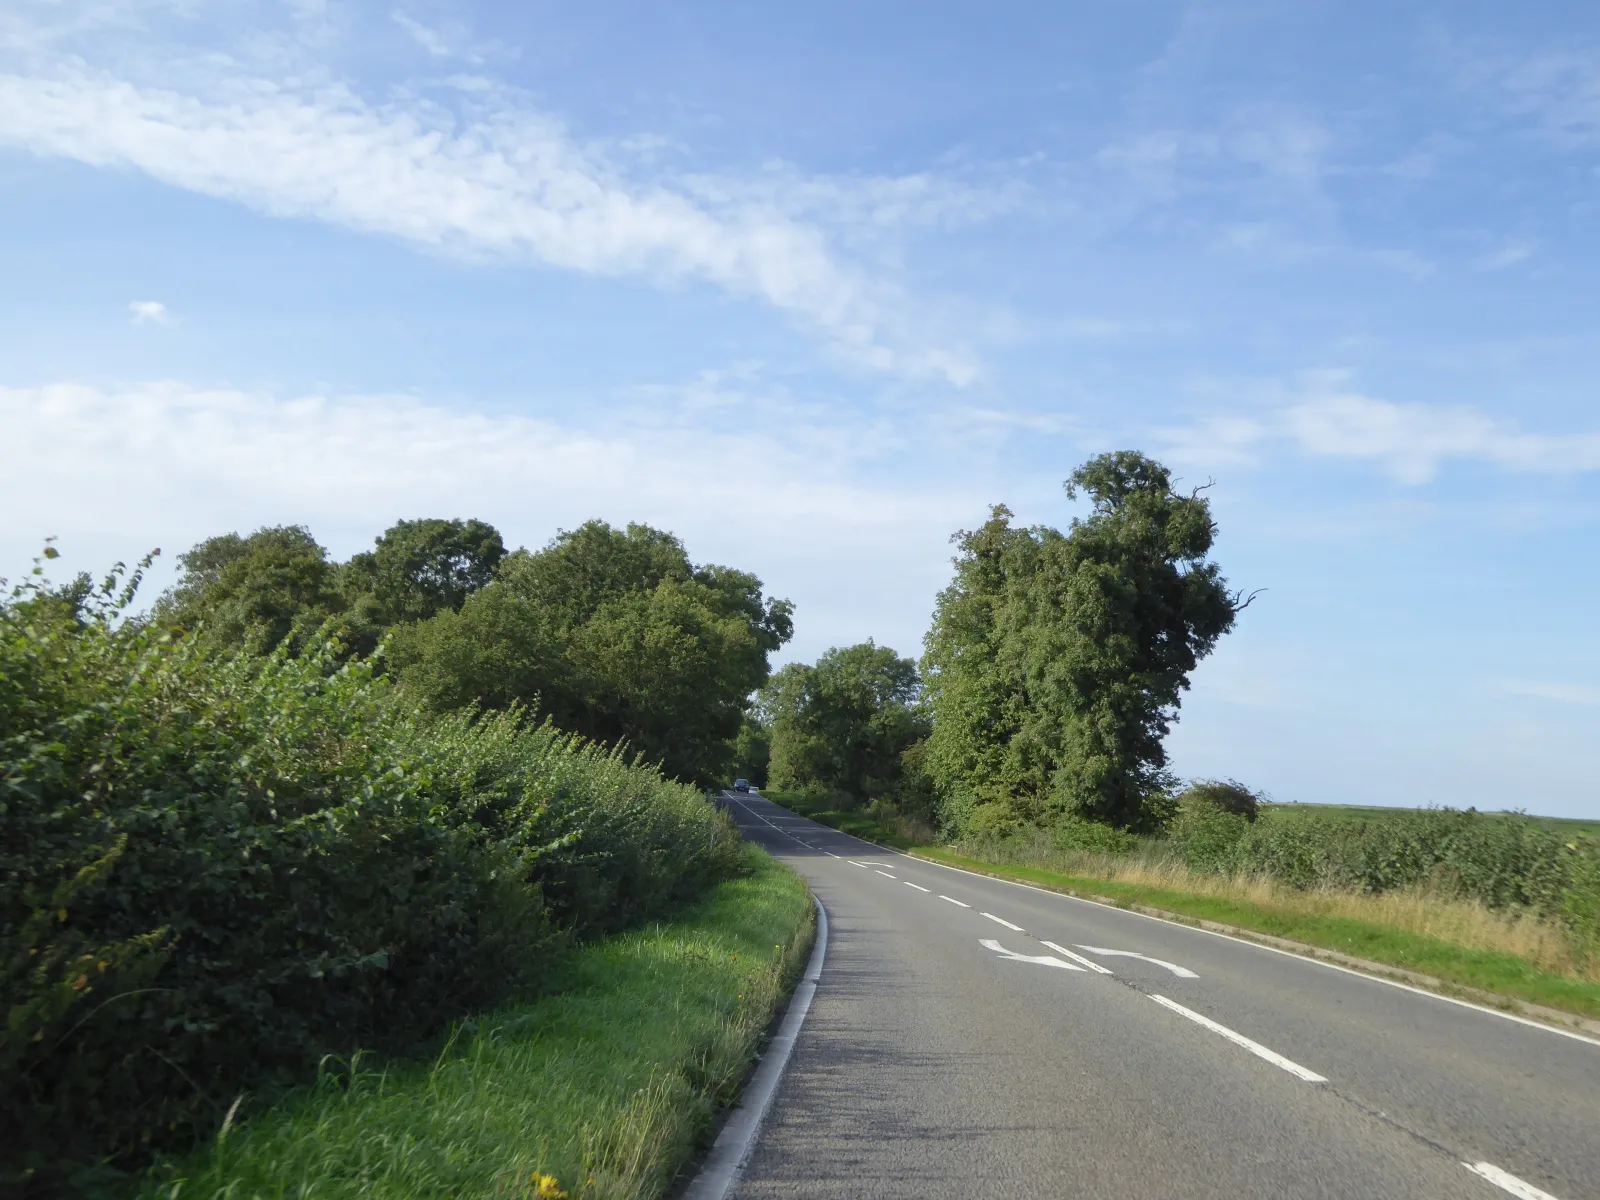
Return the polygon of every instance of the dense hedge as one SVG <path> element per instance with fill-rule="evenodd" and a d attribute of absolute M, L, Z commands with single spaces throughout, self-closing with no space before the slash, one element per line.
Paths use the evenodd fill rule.
<path fill-rule="evenodd" d="M 0 605 L 0 980 L 8 1016 L 0 1041 L 0 1189 L 60 1187 L 67 1164 L 129 1160 L 216 1127 L 236 1097 L 305 1077 L 325 1054 L 417 1044 L 450 1018 L 536 982 L 556 942 L 653 916 L 736 868 L 737 836 L 696 791 L 512 713 L 422 718 L 363 662 L 341 662 L 334 646 L 293 656 L 224 656 L 198 642 L 120 621 L 111 585 L 86 601 L 22 589 Z"/>
<path fill-rule="evenodd" d="M 1327 886 L 1377 892 L 1426 884 L 1500 909 L 1527 908 L 1561 920 L 1588 938 L 1600 935 L 1600 849 L 1584 834 L 1568 835 L 1529 817 L 1445 809 L 1401 811 L 1368 818 L 1346 814 L 1268 813 L 1256 822 L 1213 805 L 1192 802 L 1181 809 L 1169 832 L 1170 843 L 1192 869 L 1215 872 L 1264 874 L 1301 888 Z"/>

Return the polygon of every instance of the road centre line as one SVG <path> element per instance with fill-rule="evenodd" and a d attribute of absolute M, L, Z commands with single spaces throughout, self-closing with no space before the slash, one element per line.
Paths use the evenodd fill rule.
<path fill-rule="evenodd" d="M 877 873 L 891 879 L 897 879 L 897 877 L 883 870 L 876 870 Z"/>
<path fill-rule="evenodd" d="M 1487 1162 L 1469 1163 L 1463 1162 L 1464 1167 L 1521 1200 L 1557 1200 L 1554 1196 Z"/>
<path fill-rule="evenodd" d="M 972 907 L 966 903 L 946 895 L 940 894 L 938 898 L 964 908 Z"/>
<path fill-rule="evenodd" d="M 1073 951 L 1047 940 L 1040 939 L 1043 945 L 1072 960 L 1083 965 L 1095 973 L 1109 976 L 1115 974 L 1111 970 Z"/>
<path fill-rule="evenodd" d="M 853 865 L 864 868 L 866 864 L 853 860 L 844 860 Z"/>
<path fill-rule="evenodd" d="M 1280 948 L 1247 938 L 1172 919 L 1017 881 L 958 867 L 929 858 L 923 858 L 906 854 L 917 862 L 986 880 L 1032 891 L 1062 900 L 1080 903 L 1233 942 L 1398 989 L 1599 1047 L 1600 1039 L 1568 1028 L 1518 1015 L 1409 984 L 1384 976 L 1330 962 L 1313 955 Z"/>
<path fill-rule="evenodd" d="M 909 881 L 904 881 L 906 885 L 911 887 L 921 892 L 927 893 L 931 893 L 931 889 L 930 889 Z"/>
<path fill-rule="evenodd" d="M 980 912 L 981 915 L 1014 931 L 1021 932 L 1026 932 L 1023 928 L 1004 919 L 987 912 Z"/>
<path fill-rule="evenodd" d="M 1326 1078 L 1282 1056 L 1262 1045 L 1196 1012 L 1161 995 L 1151 994 L 1150 998 L 1157 1003 L 1218 1034 L 1265 1060 L 1307 1082 L 1316 1083 L 1326 1083 Z"/>

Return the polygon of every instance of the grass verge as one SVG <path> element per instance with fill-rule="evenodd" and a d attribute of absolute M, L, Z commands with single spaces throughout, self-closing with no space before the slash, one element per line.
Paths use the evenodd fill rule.
<path fill-rule="evenodd" d="M 1594 962 L 1576 959 L 1570 938 L 1550 922 L 1492 912 L 1482 906 L 1411 891 L 1372 895 L 1350 892 L 1299 891 L 1268 880 L 1196 874 L 1175 863 L 1149 863 L 1132 856 L 1073 854 L 1077 871 L 976 857 L 908 835 L 889 813 L 833 808 L 826 799 L 799 793 L 767 792 L 765 797 L 807 817 L 863 839 L 973 871 L 1126 906 L 1137 905 L 1278 937 L 1425 975 L 1462 988 L 1504 996 L 1592 1018 L 1600 1018 L 1600 983 Z"/>
<path fill-rule="evenodd" d="M 733 1100 L 779 1003 L 799 974 L 814 933 L 814 911 L 803 881 L 752 846 L 746 875 L 721 884 L 680 918 L 601 940 L 572 952 L 559 964 L 554 993 L 459 1024 L 434 1062 L 371 1066 L 363 1058 L 327 1066 L 320 1080 L 188 1158 L 155 1167 L 140 1196 L 184 1200 L 353 1197 L 635 1198 L 661 1196 L 709 1133 L 717 1108 Z"/>
<path fill-rule="evenodd" d="M 997 864 L 936 846 L 915 847 L 915 855 L 973 871 L 1111 902 L 1120 906 L 1141 905 L 1188 917 L 1228 924 L 1428 975 L 1447 982 L 1591 1017 L 1600 1017 L 1600 983 L 1547 971 L 1516 954 L 1472 947 L 1390 924 L 1319 910 L 1319 893 L 1299 893 L 1299 903 L 1292 897 L 1249 898 L 1248 882 L 1216 879 L 1211 894 L 1012 864 Z M 1339 897 L 1322 897 L 1323 907 L 1337 907 Z M 1381 902 L 1383 897 L 1359 897 Z"/>

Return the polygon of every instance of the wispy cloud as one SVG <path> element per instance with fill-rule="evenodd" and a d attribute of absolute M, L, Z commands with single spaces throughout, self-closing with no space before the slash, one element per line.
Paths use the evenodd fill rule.
<path fill-rule="evenodd" d="M 130 301 L 128 308 L 131 323 L 135 325 L 154 324 L 172 324 L 174 319 L 164 303 L 152 300 Z"/>
<path fill-rule="evenodd" d="M 1600 707 L 1600 686 L 1542 681 L 1509 681 L 1503 685 L 1505 691 L 1512 695 L 1553 701 L 1562 704 L 1589 707 Z"/>
<path fill-rule="evenodd" d="M 438 58 L 446 58 L 453 57 L 458 53 L 455 47 L 438 31 L 416 20 L 403 12 L 397 11 L 391 14 L 392 20 L 401 28 L 423 49 L 431 56 Z"/>
<path fill-rule="evenodd" d="M 1524 432 L 1510 423 L 1467 408 L 1389 401 L 1349 389 L 1341 372 L 1312 373 L 1303 384 L 1301 397 L 1265 416 L 1216 415 L 1186 427 L 1160 430 L 1168 454 L 1176 461 L 1212 466 L 1253 462 L 1268 444 L 1289 443 L 1307 455 L 1374 462 L 1399 482 L 1414 485 L 1430 482 L 1447 461 L 1480 462 L 1513 471 L 1536 473 L 1570 473 L 1600 470 L 1600 432 L 1554 435 Z"/>
<path fill-rule="evenodd" d="M 308 217 L 469 257 L 520 261 L 586 273 L 697 280 L 765 301 L 821 333 L 851 360 L 887 372 L 964 384 L 978 376 L 978 360 L 895 283 L 840 259 L 823 228 L 732 189 L 719 199 L 687 187 L 631 179 L 599 149 L 577 141 L 558 120 L 528 107 L 521 95 L 480 80 L 451 107 L 411 95 L 376 103 L 338 82 L 308 83 L 228 72 L 191 78 L 182 86 L 147 86 L 60 56 L 46 69 L 0 76 L 0 143 L 100 166 L 131 166 L 171 185 L 239 202 L 277 217 Z M 876 184 L 881 204 L 936 206 L 931 186 L 914 181 L 897 187 Z"/>

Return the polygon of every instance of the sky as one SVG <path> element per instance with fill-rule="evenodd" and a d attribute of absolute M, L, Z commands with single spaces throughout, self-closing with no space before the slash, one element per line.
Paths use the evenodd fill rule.
<path fill-rule="evenodd" d="M 1179 775 L 1237 778 L 1281 801 L 1463 806 L 1600 818 L 1600 234 L 1600 5 L 1574 3 L 939 3 L 683 3 L 259 0 L 7 0 L 0 21 L 0 576 L 20 578 L 48 535 L 62 551 L 57 575 L 163 550 L 151 587 L 168 583 L 177 553 L 215 533 L 300 522 L 342 559 L 401 517 L 480 517 L 531 548 L 591 517 L 672 529 L 696 559 L 750 569 L 798 608 L 788 661 L 868 638 L 915 656 L 950 568 L 950 536 L 1005 502 L 1023 523 L 1062 527 L 1082 512 L 1060 485 L 1083 459 L 1109 449 L 1143 449 L 1213 499 L 1218 560 L 1233 586 L 1263 592 L 1193 679 L 1168 747 Z"/>

